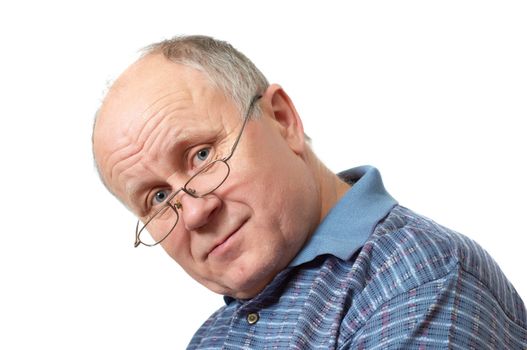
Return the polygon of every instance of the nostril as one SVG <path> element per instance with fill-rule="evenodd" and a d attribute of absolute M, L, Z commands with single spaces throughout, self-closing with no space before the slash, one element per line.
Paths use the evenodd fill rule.
<path fill-rule="evenodd" d="M 221 202 L 220 205 L 215 208 L 210 212 L 208 216 L 208 220 L 211 220 L 221 208 Z"/>

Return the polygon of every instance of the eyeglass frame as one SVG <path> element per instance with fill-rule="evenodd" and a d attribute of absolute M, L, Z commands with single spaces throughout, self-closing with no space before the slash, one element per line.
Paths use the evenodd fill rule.
<path fill-rule="evenodd" d="M 230 174 L 230 167 L 227 162 L 233 155 L 240 140 L 248 120 L 249 120 L 253 109 L 256 103 L 263 95 L 255 95 L 251 100 L 240 131 L 232 147 L 229 155 L 220 159 L 217 159 L 211 162 L 190 177 L 183 186 L 173 193 L 165 200 L 165 204 L 158 210 L 142 225 L 141 229 L 139 229 L 141 221 L 139 218 L 136 224 L 136 229 L 134 247 L 136 248 L 141 244 L 145 246 L 152 247 L 157 245 L 164 241 L 173 231 L 179 221 L 179 216 L 178 209 L 182 211 L 182 205 L 177 199 L 175 204 L 170 203 L 178 193 L 183 192 L 195 198 L 201 198 L 217 190 L 227 179 Z M 176 213 L 176 219 L 174 224 L 167 234 L 155 243 L 151 244 L 145 243 L 140 240 L 140 235 L 153 220 L 162 212 L 169 209 L 170 208 Z M 191 188 L 187 188 L 187 185 L 193 181 L 198 176 L 204 173 L 211 168 L 214 164 L 220 162 L 225 164 L 227 168 L 227 173 L 222 181 L 212 189 L 202 194 L 197 195 L 195 190 Z"/>

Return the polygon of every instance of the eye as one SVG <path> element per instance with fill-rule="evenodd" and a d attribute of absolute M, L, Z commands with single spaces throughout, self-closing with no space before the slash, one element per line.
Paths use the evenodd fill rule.
<path fill-rule="evenodd" d="M 206 148 L 199 149 L 195 154 L 192 160 L 192 165 L 195 167 L 199 167 L 205 163 L 210 157 L 211 152 L 211 148 L 209 147 L 204 147 Z"/>
<path fill-rule="evenodd" d="M 205 148 L 197 152 L 196 156 L 200 161 L 205 161 L 208 157 L 210 153 L 210 148 Z"/>
<path fill-rule="evenodd" d="M 155 193 L 152 199 L 152 205 L 155 206 L 164 203 L 167 199 L 170 193 L 170 191 L 168 190 L 160 190 Z"/>

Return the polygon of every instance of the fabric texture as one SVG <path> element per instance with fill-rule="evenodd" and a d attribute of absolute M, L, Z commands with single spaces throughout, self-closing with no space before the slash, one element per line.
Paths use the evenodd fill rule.
<path fill-rule="evenodd" d="M 344 179 L 355 184 L 326 217 L 307 244 L 288 267 L 283 271 L 258 295 L 250 300 L 238 300 L 226 297 L 226 305 L 212 315 L 197 332 L 189 344 L 188 349 L 527 349 L 527 319 L 525 306 L 513 287 L 490 256 L 475 242 L 397 204 L 384 189 L 379 172 L 373 167 L 359 167 L 340 174 Z"/>

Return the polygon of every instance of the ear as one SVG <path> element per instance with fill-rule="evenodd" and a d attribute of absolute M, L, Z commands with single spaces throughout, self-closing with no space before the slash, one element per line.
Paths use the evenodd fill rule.
<path fill-rule="evenodd" d="M 263 96 L 263 99 L 270 108 L 270 117 L 273 118 L 282 136 L 287 142 L 292 150 L 297 154 L 302 154 L 305 150 L 305 137 L 302 122 L 291 100 L 285 91 L 278 84 L 273 84 L 268 87 Z"/>

